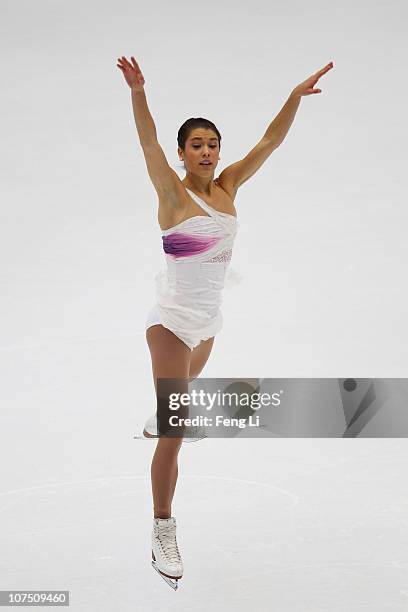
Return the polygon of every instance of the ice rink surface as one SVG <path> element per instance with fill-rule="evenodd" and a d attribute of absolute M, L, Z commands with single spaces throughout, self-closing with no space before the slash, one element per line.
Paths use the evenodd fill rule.
<path fill-rule="evenodd" d="M 406 444 L 404 440 L 297 440 L 207 440 L 183 445 L 179 458 L 179 476 L 173 512 L 178 522 L 178 541 L 185 568 L 178 591 L 173 593 L 150 566 L 151 497 L 148 477 L 149 459 L 156 442 L 131 442 L 119 428 L 108 431 L 108 422 L 102 413 L 97 426 L 82 425 L 77 433 L 70 431 L 65 441 L 61 432 L 54 431 L 56 447 L 51 449 L 44 431 L 33 424 L 21 427 L 16 440 L 6 442 L 7 456 L 13 459 L 17 488 L 5 488 L 0 497 L 2 560 L 2 588 L 69 589 L 73 611 L 145 610 L 247 610 L 251 605 L 266 611 L 275 606 L 281 610 L 406 610 L 407 601 L 407 545 Z"/>

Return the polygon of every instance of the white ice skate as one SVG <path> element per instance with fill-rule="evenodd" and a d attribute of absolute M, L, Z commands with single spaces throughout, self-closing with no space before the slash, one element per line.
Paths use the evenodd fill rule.
<path fill-rule="evenodd" d="M 145 439 L 158 438 L 157 425 L 157 417 L 155 412 L 145 423 L 142 436 L 134 436 L 135 439 Z M 183 439 L 183 442 L 195 442 L 207 437 L 204 428 L 196 426 L 189 426 L 185 428 Z"/>
<path fill-rule="evenodd" d="M 183 576 L 183 564 L 177 544 L 176 535 L 176 520 L 174 516 L 166 519 L 156 518 L 153 519 L 153 528 L 151 536 L 152 546 L 152 566 L 167 583 L 175 590 L 178 588 L 178 580 Z"/>

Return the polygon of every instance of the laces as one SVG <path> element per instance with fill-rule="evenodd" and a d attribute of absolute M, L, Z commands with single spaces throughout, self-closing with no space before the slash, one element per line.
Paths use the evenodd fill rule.
<path fill-rule="evenodd" d="M 180 563 L 181 559 L 176 540 L 173 527 L 169 526 L 161 526 L 157 531 L 156 535 L 160 543 L 163 552 L 166 558 L 169 562 L 173 562 Z"/>

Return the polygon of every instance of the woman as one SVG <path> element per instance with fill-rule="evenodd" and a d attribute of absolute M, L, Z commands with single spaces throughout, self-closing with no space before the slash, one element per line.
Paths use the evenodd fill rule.
<path fill-rule="evenodd" d="M 322 92 L 314 87 L 320 77 L 333 67 L 332 62 L 294 88 L 283 108 L 270 125 L 259 143 L 241 160 L 229 166 L 214 180 L 214 174 L 219 158 L 221 135 L 212 122 L 202 118 L 187 120 L 178 132 L 178 153 L 186 168 L 186 176 L 182 181 L 169 165 L 157 139 L 156 128 L 148 108 L 144 88 L 145 79 L 134 57 L 129 61 L 124 57 L 118 59 L 118 64 L 131 91 L 134 116 L 149 175 L 157 192 L 159 201 L 158 221 L 162 232 L 163 244 L 168 270 L 157 278 L 157 303 L 149 313 L 146 325 L 146 337 L 151 355 L 154 383 L 158 402 L 164 399 L 158 393 L 158 378 L 172 378 L 186 381 L 199 375 L 208 360 L 216 335 L 222 328 L 221 295 L 237 229 L 237 222 L 234 201 L 238 188 L 253 175 L 284 139 L 294 118 L 302 96 Z M 176 538 L 176 520 L 171 515 L 171 506 L 178 475 L 177 459 L 183 438 L 158 436 L 156 414 L 145 424 L 144 435 L 158 438 L 151 468 L 151 475 L 154 511 L 152 541 L 153 566 L 175 589 L 184 572 Z M 182 430 L 192 437 L 195 431 Z"/>

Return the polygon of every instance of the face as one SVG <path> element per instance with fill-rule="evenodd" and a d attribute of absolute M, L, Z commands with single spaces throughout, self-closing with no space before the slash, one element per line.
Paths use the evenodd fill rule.
<path fill-rule="evenodd" d="M 189 133 L 190 134 L 186 141 L 184 152 L 179 148 L 179 154 L 182 158 L 188 171 L 205 176 L 213 174 L 218 163 L 219 151 L 218 137 L 212 129 L 196 128 Z M 207 165 L 203 164 L 204 161 L 208 161 L 211 163 Z"/>

